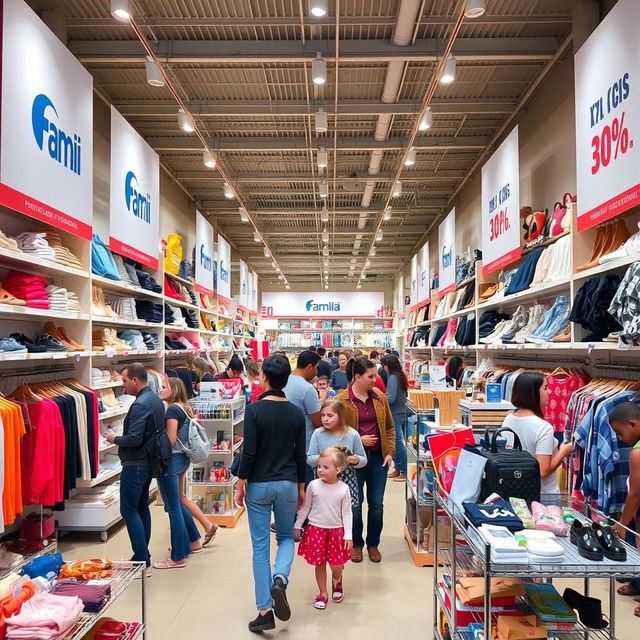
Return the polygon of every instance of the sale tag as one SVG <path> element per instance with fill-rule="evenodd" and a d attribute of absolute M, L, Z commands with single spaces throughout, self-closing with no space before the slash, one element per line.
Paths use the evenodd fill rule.
<path fill-rule="evenodd" d="M 67 354 L 65 353 L 53 353 L 52 355 L 52 359 L 65 359 L 67 358 Z"/>
<path fill-rule="evenodd" d="M 595 344 L 591 343 L 589 343 L 588 346 L 588 354 L 591 354 L 592 352 L 595 348 Z"/>
<path fill-rule="evenodd" d="M 107 346 L 106 348 L 105 346 L 105 355 L 110 358 L 112 358 L 115 356 L 116 352 L 115 348 L 111 346 Z"/>
<path fill-rule="evenodd" d="M 630 345 L 625 343 L 619 338 L 618 337 L 618 341 L 617 346 L 618 350 L 628 350 L 630 349 Z"/>

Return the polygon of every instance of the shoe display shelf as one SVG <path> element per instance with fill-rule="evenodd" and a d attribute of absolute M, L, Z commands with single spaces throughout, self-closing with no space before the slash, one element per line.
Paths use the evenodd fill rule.
<path fill-rule="evenodd" d="M 607 579 L 609 583 L 609 627 L 603 630 L 587 628 L 578 621 L 572 630 L 549 630 L 550 636 L 567 640 L 595 638 L 603 640 L 614 640 L 616 636 L 616 579 L 637 578 L 640 571 L 640 551 L 624 542 L 627 558 L 625 562 L 607 560 L 595 561 L 583 558 L 567 536 L 554 538 L 564 551 L 563 561 L 546 564 L 531 563 L 525 564 L 513 564 L 497 563 L 491 560 L 491 545 L 484 543 L 478 530 L 460 509 L 452 504 L 447 495 L 440 489 L 435 491 L 433 508 L 434 536 L 433 607 L 434 615 L 433 640 L 473 640 L 473 634 L 457 627 L 456 617 L 451 614 L 448 602 L 456 602 L 456 578 L 471 575 L 481 576 L 484 580 L 484 612 L 477 614 L 476 622 L 484 625 L 484 637 L 492 637 L 497 618 L 491 607 L 490 591 L 493 578 L 516 577 L 530 580 L 579 579 L 583 581 L 585 595 L 589 595 L 590 581 L 594 579 Z M 586 515 L 569 505 L 565 505 L 584 525 L 592 522 Z M 450 576 L 450 588 L 443 584 L 442 575 Z M 443 621 L 446 621 L 447 634 L 443 632 Z"/>
<path fill-rule="evenodd" d="M 191 405 L 198 420 L 206 430 L 211 440 L 211 447 L 207 460 L 197 465 L 192 465 L 187 473 L 187 495 L 198 504 L 210 521 L 219 526 L 234 528 L 244 509 L 235 504 L 234 491 L 237 478 L 223 471 L 230 468 L 234 459 L 241 449 L 245 407 L 245 397 L 236 399 L 228 401 L 209 400 L 197 398 L 191 400 Z"/>

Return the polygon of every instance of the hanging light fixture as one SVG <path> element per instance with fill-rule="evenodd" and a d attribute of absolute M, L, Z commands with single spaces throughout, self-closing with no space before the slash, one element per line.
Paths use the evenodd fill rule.
<path fill-rule="evenodd" d="M 359 281 L 356 286 L 357 289 L 361 289 L 361 284 Z"/>
<path fill-rule="evenodd" d="M 328 115 L 321 106 L 314 115 L 315 123 L 315 128 L 316 134 L 322 134 L 327 132 L 328 128 Z"/>
<path fill-rule="evenodd" d="M 213 155 L 210 151 L 204 149 L 203 154 L 203 162 L 206 167 L 213 169 L 216 165 L 216 161 Z"/>
<path fill-rule="evenodd" d="M 276 270 L 278 272 L 280 272 L 280 270 L 276 262 L 274 260 L 272 263 L 272 268 Z"/>
<path fill-rule="evenodd" d="M 376 250 L 375 246 L 373 246 L 370 251 L 370 256 L 373 257 L 376 255 Z"/>
<path fill-rule="evenodd" d="M 326 180 L 321 180 L 319 187 L 319 196 L 322 198 L 327 198 L 328 196 L 328 184 Z"/>
<path fill-rule="evenodd" d="M 485 14 L 485 0 L 467 0 L 466 7 L 464 14 L 466 18 L 473 19 L 480 17 Z"/>
<path fill-rule="evenodd" d="M 228 183 L 224 182 L 223 188 L 224 196 L 228 199 L 233 199 L 235 196 L 234 192 Z"/>
<path fill-rule="evenodd" d="M 320 52 L 317 52 L 316 57 L 312 63 L 312 79 L 313 83 L 317 85 L 321 85 L 325 84 L 326 80 L 326 60 L 323 59 Z"/>
<path fill-rule="evenodd" d="M 253 236 L 254 242 L 259 243 L 261 242 L 261 237 L 259 232 L 258 231 L 254 231 Z"/>
<path fill-rule="evenodd" d="M 325 16 L 327 13 L 327 0 L 310 0 L 310 12 L 312 16 L 320 18 Z"/>
<path fill-rule="evenodd" d="M 321 146 L 318 150 L 317 155 L 317 166 L 320 168 L 326 168 L 328 165 L 328 154 L 325 146 Z"/>
<path fill-rule="evenodd" d="M 323 204 L 323 205 L 320 218 L 321 222 L 325 224 L 329 222 L 329 213 L 327 209 L 326 204 Z"/>
<path fill-rule="evenodd" d="M 283 280 L 284 278 L 285 277 L 281 274 L 279 274 L 278 277 L 279 280 Z"/>
<path fill-rule="evenodd" d="M 249 218 L 246 209 L 240 205 L 239 210 L 239 211 L 241 222 L 245 223 L 249 223 Z"/>
<path fill-rule="evenodd" d="M 328 282 L 327 285 L 326 283 L 324 287 L 326 291 L 327 289 L 328 291 L 329 287 Z"/>
<path fill-rule="evenodd" d="M 146 75 L 147 83 L 153 86 L 157 87 L 161 87 L 165 85 L 165 81 L 160 68 L 156 63 L 151 57 L 147 57 L 145 64 Z"/>
<path fill-rule="evenodd" d="M 328 272 L 328 268 L 324 268 L 324 274 L 327 275 L 328 275 L 329 271 Z"/>
<path fill-rule="evenodd" d="M 430 106 L 428 106 L 423 113 L 419 125 L 419 130 L 423 131 L 427 130 L 432 127 L 433 123 L 433 114 Z"/>
<path fill-rule="evenodd" d="M 376 234 L 375 239 L 376 242 L 380 242 L 382 241 L 384 236 L 383 231 L 382 229 L 379 229 Z"/>
<path fill-rule="evenodd" d="M 323 256 L 327 257 L 329 255 L 329 251 L 328 247 L 325 246 L 323 249 L 322 254 L 323 252 Z"/>
<path fill-rule="evenodd" d="M 329 233 L 326 228 L 325 228 L 322 233 L 322 242 L 326 244 L 329 242 Z"/>
<path fill-rule="evenodd" d="M 371 265 L 371 264 L 370 260 L 366 260 L 365 263 L 365 268 L 369 268 Z"/>
<path fill-rule="evenodd" d="M 328 263 L 329 265 L 327 258 L 324 258 L 323 262 L 323 266 L 326 267 L 328 267 Z"/>
<path fill-rule="evenodd" d="M 131 12 L 128 0 L 111 0 L 111 12 L 114 17 L 119 20 L 123 21 L 127 21 L 131 20 Z"/>
<path fill-rule="evenodd" d="M 364 280 L 366 277 L 366 273 L 363 272 L 360 277 L 360 280 Z"/>
<path fill-rule="evenodd" d="M 394 183 L 392 193 L 392 197 L 397 198 L 401 196 L 402 194 L 402 183 L 399 179 Z"/>
<path fill-rule="evenodd" d="M 384 211 L 383 216 L 383 220 L 387 221 L 391 219 L 392 215 L 392 208 L 391 206 L 387 206 Z"/>
<path fill-rule="evenodd" d="M 456 68 L 456 59 L 451 53 L 447 57 L 443 66 L 440 78 L 440 82 L 444 84 L 451 84 L 455 80 Z"/>
<path fill-rule="evenodd" d="M 416 164 L 416 151 L 415 147 L 411 147 L 408 152 L 406 157 L 404 161 L 404 165 L 407 166 L 412 166 Z"/>
<path fill-rule="evenodd" d="M 191 115 L 187 113 L 181 108 L 179 108 L 178 113 L 178 123 L 180 128 L 185 132 L 190 133 L 194 131 L 195 127 L 193 119 Z"/>
<path fill-rule="evenodd" d="M 266 258 L 269 258 L 270 256 L 270 252 L 267 246 L 264 246 L 263 249 L 263 253 Z"/>
<path fill-rule="evenodd" d="M 290 285 L 288 282 L 285 286 L 285 288 L 289 290 L 290 289 Z"/>

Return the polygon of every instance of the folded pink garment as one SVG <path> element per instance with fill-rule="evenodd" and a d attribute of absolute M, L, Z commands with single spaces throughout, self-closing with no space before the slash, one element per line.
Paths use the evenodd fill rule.
<path fill-rule="evenodd" d="M 79 597 L 58 596 L 47 593 L 37 593 L 29 600 L 24 603 L 19 613 L 6 619 L 7 631 L 6 638 L 30 640 L 49 640 L 63 633 L 78 621 L 83 611 L 83 604 Z"/>
<path fill-rule="evenodd" d="M 531 506 L 531 510 L 535 521 L 536 528 L 545 531 L 549 531 L 558 536 L 565 537 L 568 535 L 569 529 L 568 525 L 563 521 L 561 508 L 556 505 L 543 505 L 534 501 Z"/>

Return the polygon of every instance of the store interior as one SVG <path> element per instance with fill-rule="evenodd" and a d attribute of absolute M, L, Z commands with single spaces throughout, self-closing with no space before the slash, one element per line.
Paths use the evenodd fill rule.
<path fill-rule="evenodd" d="M 314 575 L 301 556 L 294 559 L 288 595 L 293 615 L 264 637 L 335 634 L 354 639 L 399 635 L 447 640 L 485 640 L 487 631 L 498 640 L 604 638 L 630 640 L 640 611 L 640 554 L 632 507 L 640 497 L 634 411 L 640 387 L 640 195 L 634 146 L 638 52 L 634 28 L 640 18 L 637 0 L 64 0 L 3 0 L 0 100 L 0 637 L 69 640 L 167 640 L 180 634 L 252 636 L 246 625 L 254 614 L 250 520 L 236 493 L 247 409 L 262 361 L 278 353 L 295 369 L 300 353 L 324 347 L 326 365 L 347 379 L 339 354 L 372 359 L 385 383 L 393 373 L 382 356 L 396 358 L 408 384 L 395 442 L 407 455 L 389 464 L 379 562 L 370 556 L 345 564 L 345 598 L 319 611 Z M 177 570 L 152 569 L 131 558 L 132 544 L 121 511 L 123 460 L 118 443 L 137 397 L 126 392 L 123 368 L 142 362 L 155 395 L 170 377 L 183 381 L 190 407 L 208 435 L 206 456 L 188 466 L 181 491 L 203 514 L 198 531 L 219 527 L 213 542 Z M 155 477 L 143 492 L 151 513 L 150 561 L 163 561 L 173 542 L 163 494 Z M 527 418 L 541 430 L 529 451 L 530 432 L 492 439 L 491 431 Z M 204 372 L 226 378 L 240 361 L 241 381 L 202 387 Z M 531 400 L 523 400 L 524 381 L 537 380 Z"/>

